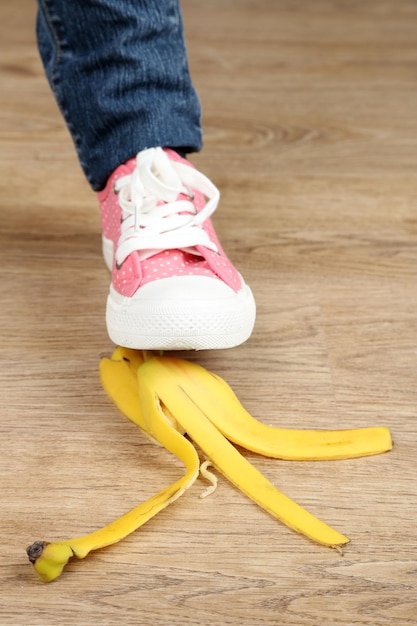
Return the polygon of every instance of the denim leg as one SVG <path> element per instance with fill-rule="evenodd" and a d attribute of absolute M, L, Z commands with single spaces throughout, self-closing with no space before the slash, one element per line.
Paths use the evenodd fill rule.
<path fill-rule="evenodd" d="M 98 190 L 104 187 L 108 177 L 114 169 L 142 149 L 158 146 L 169 146 L 189 152 L 201 149 L 200 104 L 189 75 L 179 0 L 38 0 L 37 30 L 39 50 L 49 82 L 74 141 L 82 167 L 93 189 Z"/>

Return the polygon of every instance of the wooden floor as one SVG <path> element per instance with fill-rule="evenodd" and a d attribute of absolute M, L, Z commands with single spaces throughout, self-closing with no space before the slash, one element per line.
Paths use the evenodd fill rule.
<path fill-rule="evenodd" d="M 66 539 L 98 528 L 154 493 L 181 473 L 178 463 L 151 443 L 110 404 L 101 388 L 98 373 L 99 358 L 113 351 L 104 326 L 104 308 L 109 279 L 101 258 L 99 220 L 96 199 L 83 178 L 70 139 L 49 90 L 38 58 L 34 35 L 34 1 L 18 0 L 0 3 L 1 62 L 0 119 L 1 276 L 0 287 L 0 378 L 1 584 L 0 623 L 30 626 L 54 625 L 220 626 L 417 625 L 416 462 L 417 418 L 417 5 L 414 0 L 183 0 L 191 70 L 204 107 L 205 148 L 193 161 L 221 188 L 223 201 L 215 222 L 225 249 L 253 287 L 258 305 L 257 325 L 250 342 L 234 350 L 193 355 L 194 359 L 226 377 L 248 410 L 267 423 L 296 427 L 331 428 L 386 424 L 391 428 L 396 447 L 386 455 L 349 461 L 306 463 L 279 462 L 247 454 L 254 464 L 288 495 L 352 539 L 344 554 L 311 543 L 271 518 L 222 478 L 214 495 L 200 501 L 203 480 L 126 541 L 69 565 L 61 578 L 49 585 L 39 582 L 26 558 L 25 547 L 35 539 Z"/>

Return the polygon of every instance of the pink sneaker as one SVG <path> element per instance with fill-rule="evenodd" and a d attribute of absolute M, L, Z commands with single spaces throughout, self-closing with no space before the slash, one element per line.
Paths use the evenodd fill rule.
<path fill-rule="evenodd" d="M 218 205 L 219 195 L 217 188 L 188 162 L 171 149 L 152 148 L 140 152 L 137 156 L 116 169 L 109 179 L 105 189 L 98 194 L 103 227 L 103 253 L 106 264 L 112 272 L 112 282 L 107 302 L 106 320 L 109 336 L 116 344 L 137 349 L 221 349 L 239 345 L 249 337 L 253 329 L 256 308 L 252 293 L 221 248 L 209 218 Z"/>

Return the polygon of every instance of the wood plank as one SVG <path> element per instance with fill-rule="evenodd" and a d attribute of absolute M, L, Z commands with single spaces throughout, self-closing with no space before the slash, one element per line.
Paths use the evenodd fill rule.
<path fill-rule="evenodd" d="M 337 462 L 297 463 L 273 461 L 248 454 L 248 458 L 286 493 L 352 539 L 343 556 L 311 543 L 276 522 L 221 478 L 216 492 L 204 501 L 198 498 L 205 485 L 201 480 L 177 502 L 124 542 L 68 565 L 63 576 L 50 586 L 37 581 L 23 549 L 37 538 L 56 539 L 82 534 L 105 524 L 176 478 L 181 470 L 177 461 L 151 443 L 112 406 L 99 386 L 98 360 L 113 350 L 104 327 L 104 307 L 109 279 L 101 258 L 97 201 L 84 179 L 68 134 L 46 82 L 36 50 L 33 1 L 17 0 L 0 5 L 1 62 L 0 125 L 1 276 L 0 287 L 0 432 L 2 440 L 0 467 L 2 549 L 0 624 L 39 626 L 132 624 L 136 626 L 241 625 L 315 626 L 321 624 L 374 626 L 413 625 L 417 622 L 416 470 L 417 346 L 417 185 L 415 171 L 417 156 L 417 4 L 411 0 L 315 0 L 211 0 L 182 0 L 191 71 L 204 106 L 205 149 L 192 160 L 222 189 L 222 205 L 214 219 L 225 249 L 254 288 L 259 314 L 252 339 L 237 349 L 189 355 L 226 378 L 250 412 L 269 424 L 329 428 L 384 424 L 392 428 L 394 451 L 378 457 Z"/>

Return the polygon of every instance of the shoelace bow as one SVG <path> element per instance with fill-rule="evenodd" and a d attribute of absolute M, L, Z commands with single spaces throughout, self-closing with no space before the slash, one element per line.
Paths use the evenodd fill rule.
<path fill-rule="evenodd" d="M 115 188 L 122 211 L 121 233 L 116 253 L 116 263 L 119 268 L 132 252 L 139 252 L 141 261 L 163 250 L 181 249 L 199 256 L 196 246 L 203 246 L 217 252 L 216 246 L 202 226 L 218 206 L 219 192 L 210 180 L 193 168 L 178 162 L 172 162 L 161 148 L 153 148 L 138 153 L 135 170 L 131 173 L 117 180 Z M 194 196 L 192 189 L 200 191 L 207 199 L 205 206 L 198 212 L 193 202 Z"/>

